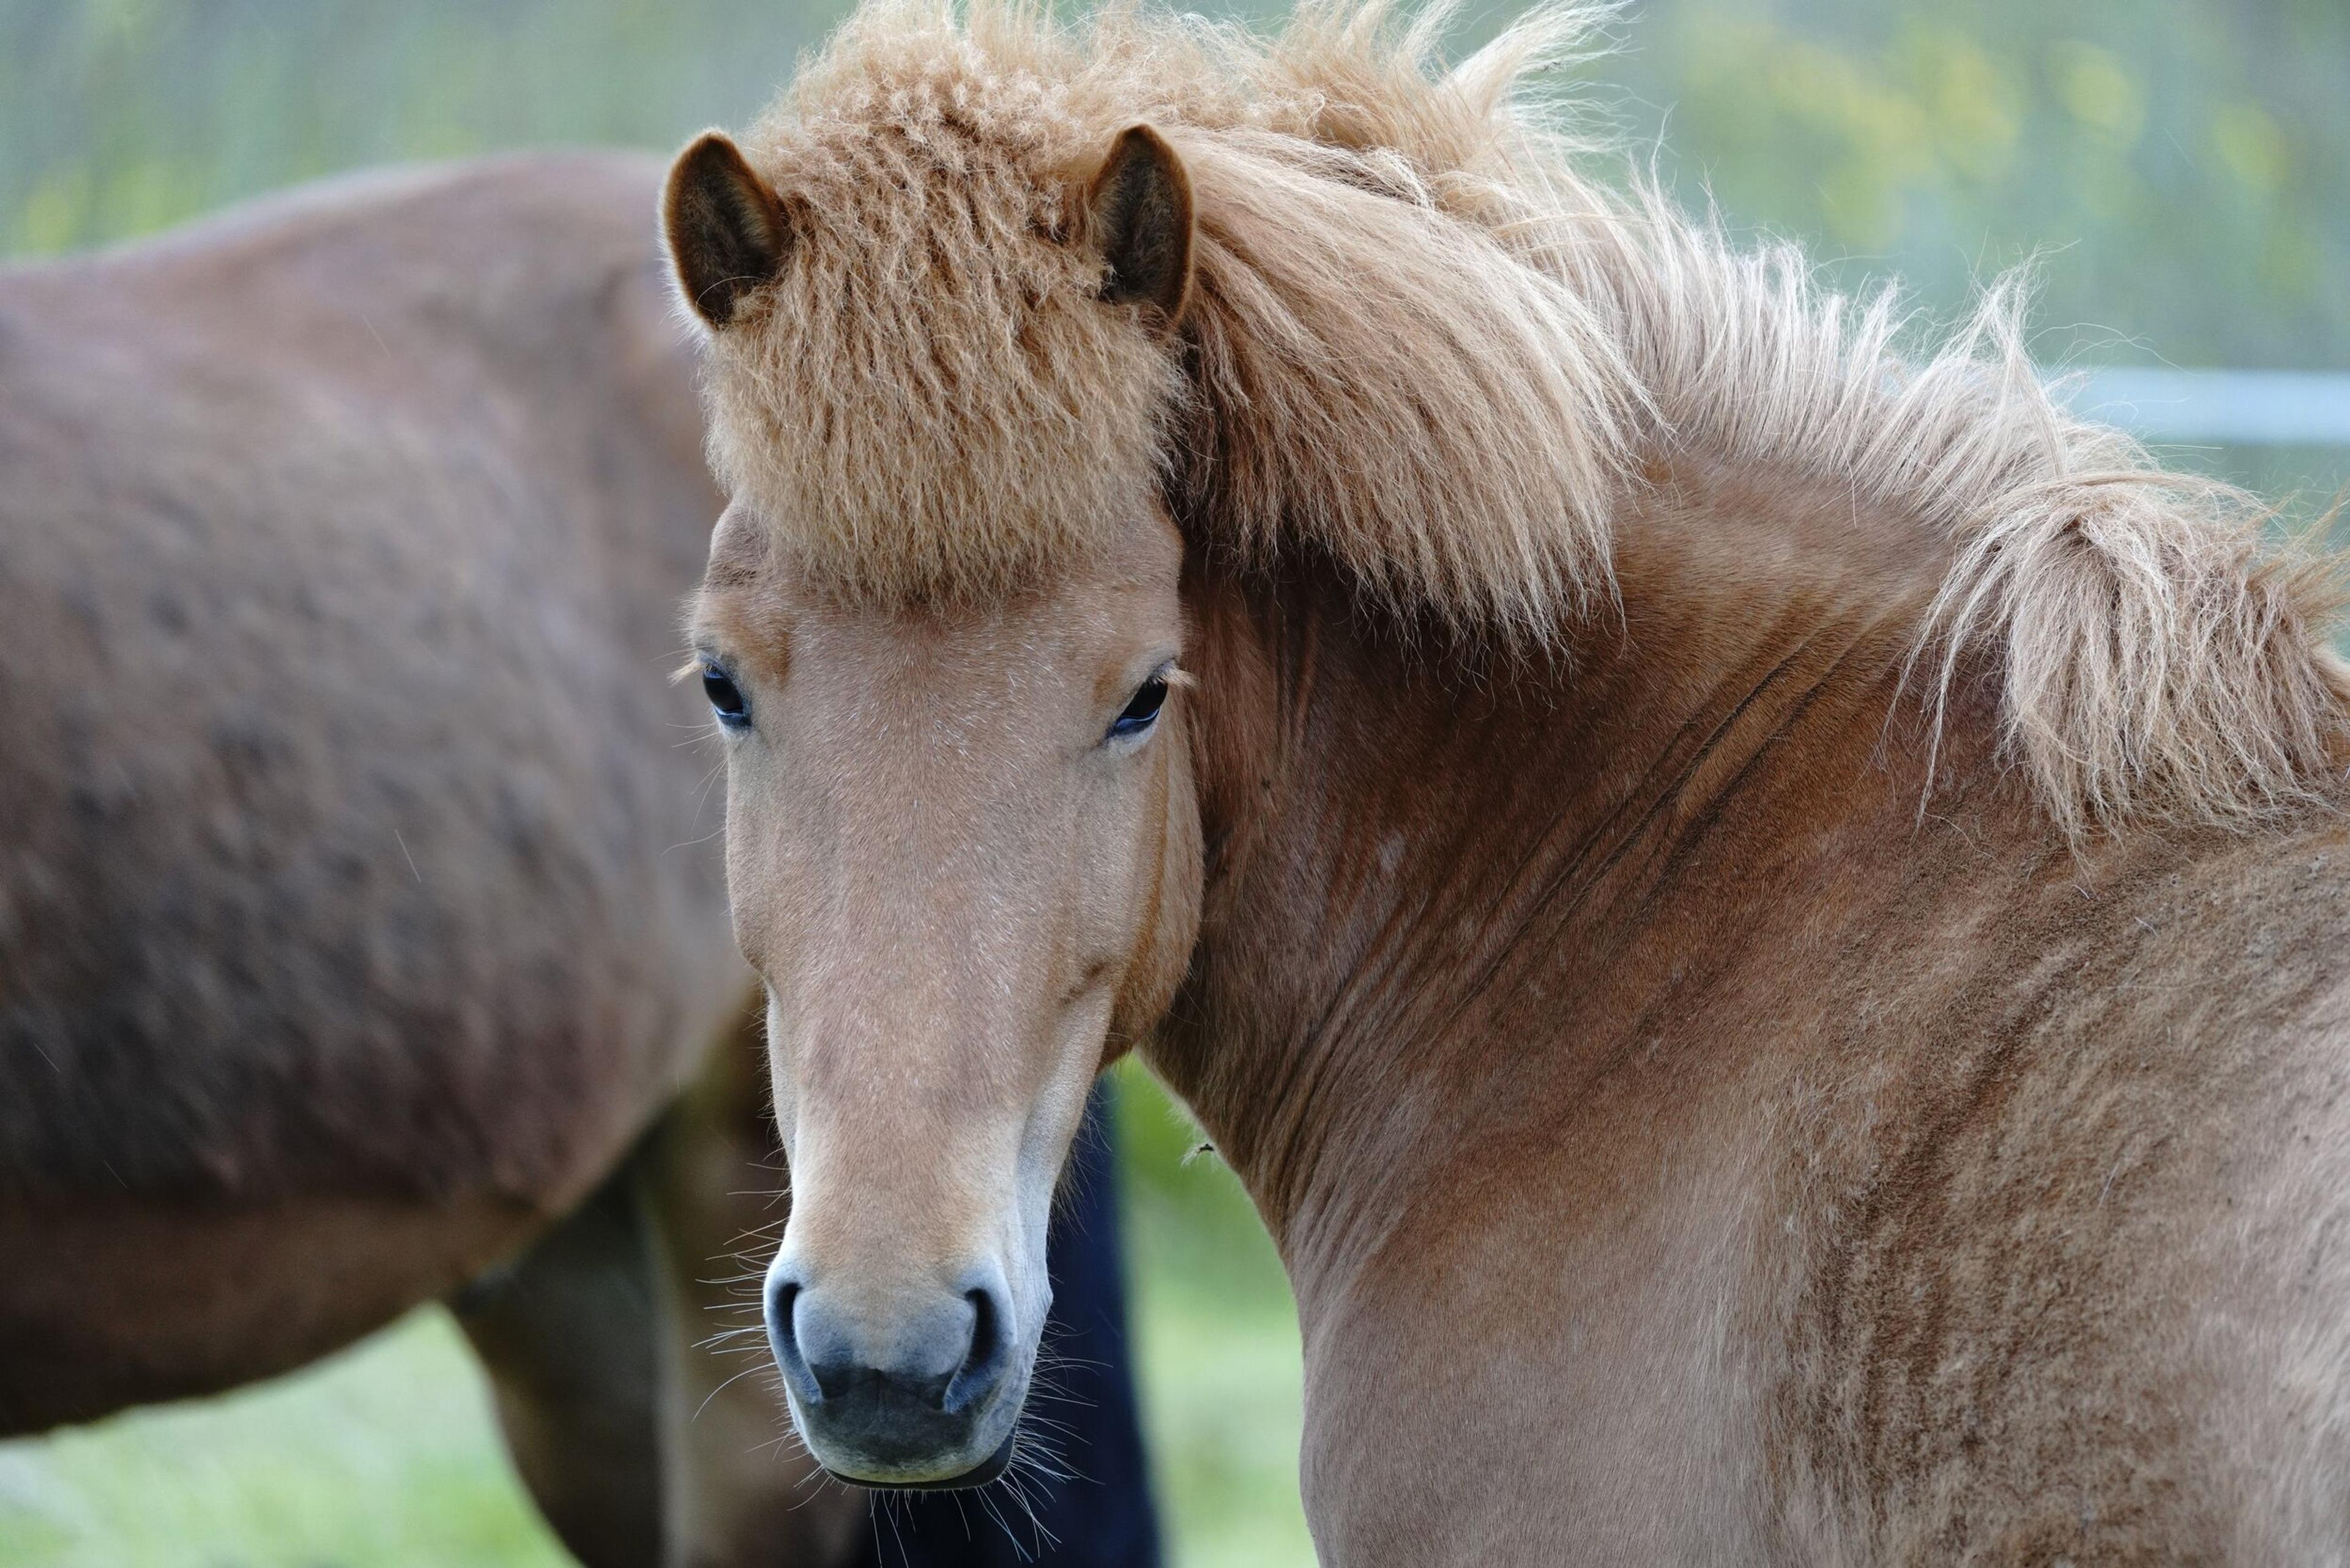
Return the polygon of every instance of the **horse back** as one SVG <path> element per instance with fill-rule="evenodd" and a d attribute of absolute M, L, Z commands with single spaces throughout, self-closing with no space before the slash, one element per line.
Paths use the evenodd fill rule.
<path fill-rule="evenodd" d="M 735 998 L 719 877 L 702 840 L 691 698 L 667 690 L 674 602 L 691 582 L 716 501 L 701 466 L 689 362 L 662 296 L 650 226 L 657 169 L 630 159 L 570 156 L 373 177 L 270 203 L 158 242 L 0 274 L 0 1194 L 277 1200 L 313 1192 L 501 1201 L 545 1214 L 585 1190 L 691 1066 Z"/>

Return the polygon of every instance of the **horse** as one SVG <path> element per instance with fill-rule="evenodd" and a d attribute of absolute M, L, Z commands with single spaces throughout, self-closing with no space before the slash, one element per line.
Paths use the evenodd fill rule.
<path fill-rule="evenodd" d="M 748 1381 L 692 1423 L 684 1417 L 736 1368 L 698 1347 L 713 1328 L 711 1253 L 775 1216 L 751 1191 L 770 1194 L 757 1085 L 741 1074 L 743 980 L 728 947 L 720 870 L 691 846 L 704 774 L 659 671 L 675 646 L 671 604 L 692 576 L 711 504 L 689 363 L 675 338 L 647 223 L 660 172 L 633 159 L 577 156 L 361 175 L 252 205 L 160 240 L 0 274 L 0 471 L 9 475 L 0 558 L 9 631 L 1 639 L 0 1073 L 0 1429 L 18 1433 L 226 1387 L 305 1364 L 428 1300 L 452 1296 L 486 1366 L 519 1468 L 559 1534 L 589 1564 L 659 1562 L 666 1532 L 726 1562 L 763 1545 L 794 1562 L 837 1561 L 863 1532 L 846 1498 L 790 1512 L 806 1467 L 738 1456 L 773 1435 L 772 1397 Z"/>
<path fill-rule="evenodd" d="M 798 1431 L 828 1471 L 872 1485 L 951 1487 L 986 1478 L 1016 1449 L 1043 1303 L 1040 1237 L 1085 1084 L 1132 1050 L 1192 1109 L 1270 1227 L 1295 1293 L 1305 1354 L 1303 1499 L 1326 1563 L 2337 1562 L 2350 1530 L 2349 670 L 2327 648 L 2340 568 L 2227 485 L 2164 470 L 2127 437 L 2068 413 L 2025 355 L 2017 287 L 2002 283 L 1955 328 L 1918 326 L 1898 294 L 1835 296 L 1791 247 L 1737 240 L 1614 165 L 1531 88 L 1586 47 L 1600 13 L 1536 8 L 1454 65 L 1439 52 L 1451 11 L 1310 0 L 1268 34 L 1118 5 L 1088 17 L 1001 0 L 868 0 L 745 133 L 702 135 L 672 165 L 663 220 L 680 295 L 702 323 L 712 456 L 727 493 L 692 620 L 698 673 L 726 748 L 725 851 L 737 940 L 764 985 L 774 1096 L 795 1200 L 764 1282 L 768 1334 Z"/>

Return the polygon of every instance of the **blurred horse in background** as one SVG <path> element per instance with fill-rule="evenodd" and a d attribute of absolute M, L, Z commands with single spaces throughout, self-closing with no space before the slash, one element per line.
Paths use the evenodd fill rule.
<path fill-rule="evenodd" d="M 589 1565 L 839 1563 L 875 1548 L 863 1501 L 786 1450 L 773 1383 L 707 1343 L 740 1294 L 722 1260 L 783 1217 L 782 1185 L 716 859 L 704 722 L 664 678 L 718 502 L 705 471 L 692 377 L 652 240 L 658 167 L 629 157 L 567 156 L 359 177 L 261 203 L 158 241 L 0 275 L 0 1431 L 26 1432 L 296 1367 L 431 1298 L 450 1298 L 486 1366 L 518 1468 L 564 1540 Z M 1116 1562 L 1152 1560 L 1123 1366 L 1104 1372 L 1107 1407 L 1125 1419 L 1100 1473 L 1131 1481 L 1144 1543 Z"/>
<path fill-rule="evenodd" d="M 1084 19 L 1021 0 L 871 0 L 739 143 L 712 132 L 678 160 L 665 212 L 682 291 L 708 327 L 713 449 L 729 493 L 695 618 L 703 680 L 726 738 L 734 927 L 769 995 L 768 1049 L 795 1203 L 768 1281 L 768 1330 L 797 1424 L 828 1469 L 877 1483 L 958 1485 L 1014 1463 L 1045 1306 L 1044 1235 L 1056 1169 L 1098 1063 L 1138 1045 L 1201 1116 L 1278 1240 L 1305 1331 L 1305 1504 L 1324 1561 L 1349 1564 L 2339 1563 L 2350 1527 L 2350 682 L 2328 645 L 2341 566 L 2275 545 L 2263 506 L 2067 413 L 2037 379 L 2005 288 L 1950 341 L 1911 345 L 1898 300 L 1826 295 L 1796 254 L 1743 248 L 1645 187 L 1597 183 L 1568 127 L 1519 90 L 1542 63 L 1576 57 L 1609 8 L 1542 7 L 1453 67 L 1435 57 L 1451 13 L 1314 0 L 1273 35 L 1117 4 Z"/>

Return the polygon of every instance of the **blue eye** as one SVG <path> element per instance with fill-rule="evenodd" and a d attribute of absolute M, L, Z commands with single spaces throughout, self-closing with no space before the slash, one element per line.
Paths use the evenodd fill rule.
<path fill-rule="evenodd" d="M 1109 727 L 1108 737 L 1116 738 L 1138 735 L 1150 729 L 1157 720 L 1168 692 L 1168 681 L 1163 672 L 1152 676 L 1139 688 Z"/>
<path fill-rule="evenodd" d="M 702 674 L 703 690 L 720 723 L 729 728 L 744 728 L 749 722 L 747 703 L 741 691 L 725 672 L 714 664 L 704 664 Z"/>

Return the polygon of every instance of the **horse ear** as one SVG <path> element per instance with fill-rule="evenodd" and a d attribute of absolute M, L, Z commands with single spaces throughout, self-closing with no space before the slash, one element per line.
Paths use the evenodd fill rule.
<path fill-rule="evenodd" d="M 773 279 L 787 258 L 793 237 L 788 218 L 776 193 L 753 171 L 735 144 L 723 133 L 711 130 L 698 139 L 679 156 L 669 175 L 662 203 L 663 228 L 672 263 L 686 301 L 714 328 L 727 327 L 743 295 Z"/>
<path fill-rule="evenodd" d="M 1100 297 L 1109 303 L 1138 302 L 1155 311 L 1161 329 L 1171 330 L 1182 315 L 1191 286 L 1194 214 L 1190 178 L 1174 149 L 1149 125 L 1135 125 L 1121 132 L 1086 193 L 1087 235 L 1108 268 Z"/>

